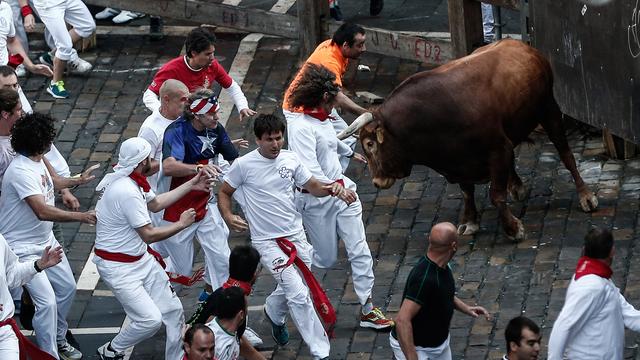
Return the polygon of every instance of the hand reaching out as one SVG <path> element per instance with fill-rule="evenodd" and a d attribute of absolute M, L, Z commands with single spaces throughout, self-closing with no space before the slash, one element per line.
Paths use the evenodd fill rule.
<path fill-rule="evenodd" d="M 235 139 L 231 141 L 232 143 L 235 147 L 240 149 L 241 148 L 245 149 L 249 147 L 249 142 L 246 140 L 242 138 L 238 139 Z"/>
<path fill-rule="evenodd" d="M 63 251 L 61 246 L 56 246 L 58 247 L 52 249 L 51 246 L 47 246 L 44 251 L 41 257 L 37 262 L 38 268 L 43 270 L 51 267 L 61 262 L 62 258 Z"/>

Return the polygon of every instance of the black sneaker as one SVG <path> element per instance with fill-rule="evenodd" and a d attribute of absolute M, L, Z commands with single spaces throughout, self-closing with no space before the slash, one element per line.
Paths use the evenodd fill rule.
<path fill-rule="evenodd" d="M 335 7 L 330 8 L 330 15 L 334 20 L 339 21 L 343 21 L 343 16 L 340 7 L 337 5 L 333 6 Z"/>
<path fill-rule="evenodd" d="M 376 16 L 382 12 L 384 5 L 384 0 L 370 0 L 370 15 L 375 16 Z"/>

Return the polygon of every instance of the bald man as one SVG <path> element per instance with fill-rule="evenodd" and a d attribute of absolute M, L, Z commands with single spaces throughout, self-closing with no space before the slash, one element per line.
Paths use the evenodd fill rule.
<path fill-rule="evenodd" d="M 139 130 L 138 136 L 146 140 L 151 146 L 151 166 L 149 172 L 145 174 L 148 178 L 151 189 L 156 193 L 160 193 L 168 190 L 158 191 L 158 184 L 160 164 L 162 160 L 162 154 L 163 138 L 165 129 L 182 114 L 184 107 L 184 103 L 189 95 L 189 91 L 187 87 L 183 82 L 173 79 L 168 79 L 162 85 L 159 90 L 160 102 L 160 107 L 154 111 L 150 116 L 146 118 Z M 170 256 L 162 241 L 149 245 L 165 258 Z M 162 211 L 156 213 L 150 212 L 151 221 L 154 226 L 160 226 L 163 213 Z"/>
<path fill-rule="evenodd" d="M 159 163 L 162 159 L 162 151 L 163 137 L 165 129 L 182 114 L 184 107 L 184 103 L 189 95 L 189 91 L 187 87 L 183 82 L 173 79 L 169 79 L 164 82 L 159 91 L 160 97 L 160 107 L 151 114 L 143 123 L 139 131 L 138 136 L 146 140 L 151 146 L 152 167 L 150 173 L 145 175 L 150 176 L 149 180 L 153 190 L 157 192 L 157 173 L 159 169 Z"/>
<path fill-rule="evenodd" d="M 437 223 L 430 232 L 427 254 L 421 258 L 409 275 L 403 294 L 403 299 L 400 310 L 395 320 L 396 325 L 390 335 L 390 343 L 396 360 L 427 360 L 448 360 L 452 358 L 449 343 L 449 328 L 454 309 L 473 317 L 483 315 L 489 320 L 491 315 L 481 306 L 469 306 L 455 296 L 455 284 L 453 275 L 448 263 L 453 257 L 457 250 L 457 229 L 452 223 Z"/>

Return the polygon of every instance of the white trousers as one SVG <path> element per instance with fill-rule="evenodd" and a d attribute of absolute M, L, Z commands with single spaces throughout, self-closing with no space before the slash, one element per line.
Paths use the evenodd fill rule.
<path fill-rule="evenodd" d="M 265 310 L 270 319 L 278 324 L 285 324 L 287 313 L 291 312 L 291 317 L 304 341 L 309 346 L 310 352 L 315 359 L 321 359 L 329 356 L 330 348 L 329 339 L 315 310 L 307 287 L 301 275 L 293 264 L 285 268 L 274 270 L 276 266 L 286 263 L 288 258 L 273 239 L 268 240 L 252 241 L 252 245 L 260 253 L 262 265 L 269 270 L 277 282 L 276 288 L 267 298 L 265 302 Z M 286 238 L 296 246 L 298 257 L 310 268 L 312 262 L 311 258 L 312 248 L 306 239 L 304 231 Z"/>
<path fill-rule="evenodd" d="M 416 350 L 419 360 L 451 360 L 452 356 L 449 344 L 449 338 L 447 338 L 445 342 L 441 345 L 435 348 L 428 348 L 424 347 L 416 346 Z M 390 333 L 389 336 L 390 345 L 392 349 L 396 360 L 405 360 L 406 358 L 403 353 L 400 346 L 399 342 Z"/>
<path fill-rule="evenodd" d="M 0 327 L 0 359 L 5 360 L 19 360 L 19 346 L 18 339 L 9 325 L 4 325 L 6 326 Z"/>
<path fill-rule="evenodd" d="M 81 0 L 66 0 L 63 4 L 51 7 L 43 6 L 38 2 L 34 3 L 34 8 L 47 29 L 53 38 L 57 50 L 55 55 L 58 59 L 66 61 L 71 60 L 75 60 L 78 56 L 76 51 L 73 47 L 73 43 L 67 27 L 67 23 L 71 26 L 80 37 L 85 38 L 90 36 L 96 28 L 93 18 L 86 6 Z"/>
<path fill-rule="evenodd" d="M 35 313 L 33 319 L 33 324 L 37 345 L 43 350 L 58 358 L 57 345 L 65 343 L 68 326 L 66 319 L 72 305 L 76 290 L 76 283 L 67 258 L 63 256 L 62 261 L 56 265 L 36 274 L 25 286 L 29 292 L 35 307 Z M 22 262 L 38 260 L 42 254 L 42 247 L 23 246 L 12 249 Z M 50 246 L 54 248 L 60 245 L 52 234 L 50 234 L 51 240 Z"/>
<path fill-rule="evenodd" d="M 194 254 L 193 238 L 197 238 L 204 252 L 206 269 L 205 281 L 211 285 L 213 289 L 217 289 L 228 279 L 229 273 L 229 266 L 228 264 L 230 252 L 228 241 L 229 230 L 222 218 L 215 203 L 209 203 L 207 212 L 202 220 L 193 224 L 180 232 L 164 241 L 164 246 L 171 260 L 168 270 L 182 275 L 190 276 L 192 273 Z M 164 225 L 171 224 L 163 220 Z"/>
<path fill-rule="evenodd" d="M 301 214 L 308 237 L 313 247 L 313 265 L 323 268 L 330 268 L 335 264 L 338 254 L 338 238 L 343 239 L 348 259 L 351 264 L 354 289 L 362 306 L 371 296 L 374 283 L 373 262 L 370 250 L 366 241 L 365 229 L 362 220 L 362 207 L 359 199 L 349 205 L 337 198 L 330 196 L 319 198 L 307 193 L 296 192 L 296 207 Z M 344 177 L 345 187 L 355 191 L 355 184 L 348 178 Z"/>
<path fill-rule="evenodd" d="M 94 259 L 99 274 L 102 279 L 112 291 L 117 300 L 121 303 L 130 322 L 121 329 L 111 342 L 112 348 L 117 351 L 123 351 L 153 336 L 164 322 L 166 330 L 166 340 L 165 359 L 182 359 L 183 355 L 181 332 L 185 320 L 182 305 L 169 283 L 168 277 L 157 261 L 146 252 L 141 259 L 133 263 L 124 263 L 105 260 L 97 256 Z"/>

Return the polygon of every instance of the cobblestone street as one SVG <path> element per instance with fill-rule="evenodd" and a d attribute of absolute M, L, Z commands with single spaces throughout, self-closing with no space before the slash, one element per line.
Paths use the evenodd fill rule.
<path fill-rule="evenodd" d="M 492 321 L 471 318 L 456 312 L 451 325 L 451 345 L 455 359 L 500 359 L 505 352 L 504 329 L 511 318 L 523 313 L 542 326 L 544 359 L 551 327 L 563 304 L 565 292 L 581 252 L 583 237 L 592 225 L 612 227 L 616 242 L 614 279 L 632 305 L 640 305 L 640 243 L 638 232 L 638 197 L 640 193 L 640 160 L 610 160 L 604 153 L 600 133 L 583 125 L 569 124 L 568 135 L 582 175 L 599 199 L 599 209 L 591 214 L 580 211 L 574 184 L 546 135 L 535 132 L 533 145 L 522 145 L 517 152 L 517 170 L 529 189 L 526 201 L 510 203 L 515 215 L 523 219 L 527 238 L 519 244 L 506 239 L 497 218 L 497 212 L 489 199 L 487 186 L 477 186 L 476 195 L 481 229 L 475 236 L 462 237 L 452 264 L 460 299 L 486 307 L 493 315 Z M 55 144 L 68 159 L 72 175 L 97 162 L 102 165 L 96 176 L 100 179 L 117 160 L 117 149 L 123 140 L 136 135 L 140 126 L 149 113 L 142 103 L 142 94 L 158 68 L 179 53 L 183 37 L 167 37 L 161 42 L 151 42 L 147 36 L 98 36 L 98 47 L 82 55 L 96 66 L 88 77 L 71 77 L 66 81 L 71 97 L 65 100 L 53 100 L 45 91 L 46 79 L 32 76 L 20 82 L 36 111 L 49 113 L 59 120 L 60 131 Z M 415 167 L 411 175 L 387 190 L 376 190 L 364 165 L 352 162 L 347 175 L 357 182 L 369 244 L 374 260 L 376 283 L 372 300 L 392 318 L 399 309 L 405 281 L 413 265 L 426 251 L 426 235 L 434 223 L 447 221 L 457 224 L 461 216 L 463 201 L 459 186 L 447 184 L 442 176 L 424 167 Z M 350 268 L 342 248 L 339 263 L 331 270 L 314 269 L 337 311 L 338 321 L 331 345 L 331 359 L 392 359 L 387 333 L 358 328 L 360 307 L 351 282 Z M 261 113 L 273 113 L 281 117 L 282 96 L 298 65 L 296 41 L 264 36 L 259 42 L 242 87 L 252 108 Z M 78 290 L 69 321 L 87 359 L 96 359 L 95 350 L 115 335 L 125 318 L 123 309 L 101 280 L 94 289 Z M 368 91 L 384 97 L 406 77 L 425 68 L 417 63 L 366 53 L 358 62 L 370 67 L 371 72 L 356 72 L 354 63 L 346 75 L 345 86 L 350 91 Z M 270 275 L 263 271 L 250 298 L 249 325 L 265 340 L 264 353 L 274 359 L 312 359 L 290 320 L 291 342 L 285 347 L 275 348 L 261 306 L 275 284 Z M 94 226 L 64 223 L 64 246 L 77 280 L 86 267 L 95 237 Z M 216 57 L 228 71 L 244 35 L 222 34 L 216 45 Z M 131 359 L 162 359 L 164 355 L 164 329 L 155 337 L 135 347 Z M 250 121 L 241 123 L 235 110 L 226 126 L 232 138 L 245 137 L 255 147 Z M 95 181 L 74 191 L 84 209 L 95 207 Z M 182 298 L 187 318 L 193 311 L 201 286 L 187 290 Z M 625 358 L 640 359 L 637 335 L 627 332 Z M 248 241 L 248 233 L 232 234 L 230 247 Z M 202 255 L 198 253 L 197 262 L 202 263 Z"/>

